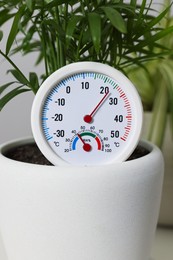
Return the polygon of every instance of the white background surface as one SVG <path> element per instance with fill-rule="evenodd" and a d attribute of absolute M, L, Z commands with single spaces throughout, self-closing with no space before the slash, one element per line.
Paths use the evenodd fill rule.
<path fill-rule="evenodd" d="M 151 259 L 149 260 L 173 260 L 173 227 L 172 229 L 164 228 L 159 228 L 156 233 L 156 236 L 153 245 L 151 255 Z"/>

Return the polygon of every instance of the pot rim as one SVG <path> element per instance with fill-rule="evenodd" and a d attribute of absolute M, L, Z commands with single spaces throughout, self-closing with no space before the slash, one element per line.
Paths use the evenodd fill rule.
<path fill-rule="evenodd" d="M 11 159 L 5 156 L 4 153 L 5 153 L 10 149 L 14 148 L 16 145 L 19 146 L 23 144 L 29 144 L 35 142 L 33 137 L 31 136 L 27 137 L 23 137 L 15 139 L 10 140 L 1 144 L 0 147 L 0 161 L 6 161 L 15 163 L 19 164 L 32 165 L 39 167 L 41 166 L 42 167 L 46 166 L 47 167 L 52 167 L 52 165 L 43 165 L 35 164 L 24 162 L 19 161 Z M 131 160 L 127 161 L 114 163 L 115 164 L 132 164 L 132 163 L 137 161 L 143 163 L 143 161 L 147 160 L 151 160 L 151 159 L 154 155 L 159 154 L 162 156 L 162 153 L 160 149 L 155 145 L 147 140 L 141 139 L 138 144 L 139 145 L 147 149 L 149 152 L 148 154 L 136 159 Z M 65 168 L 68 167 L 76 167 L 76 165 L 73 165 L 69 164 L 69 166 L 60 166 Z M 110 165 L 112 164 L 107 164 L 105 165 L 99 165 L 103 167 Z M 79 166 L 82 167 L 82 168 L 87 166 Z M 90 166 L 93 167 L 98 167 L 96 166 Z M 61 167 L 59 166 L 54 166 L 57 167 Z"/>

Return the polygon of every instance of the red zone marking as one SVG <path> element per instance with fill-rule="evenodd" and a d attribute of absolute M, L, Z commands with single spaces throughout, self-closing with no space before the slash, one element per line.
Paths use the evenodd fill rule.
<path fill-rule="evenodd" d="M 123 99 L 125 103 L 125 106 L 124 106 L 127 110 L 127 117 L 126 115 L 127 121 L 127 125 L 128 126 L 124 127 L 125 131 L 124 135 L 121 137 L 120 138 L 121 140 L 126 141 L 131 130 L 131 123 L 132 117 L 131 108 L 128 98 L 127 98 L 125 93 L 122 91 L 120 87 L 117 87 L 117 91 L 118 90 L 120 94 L 120 98 L 124 98 Z"/>
<path fill-rule="evenodd" d="M 125 93 L 122 93 L 120 96 L 120 98 L 124 97 L 125 95 Z"/>
<path fill-rule="evenodd" d="M 95 139 L 97 142 L 98 146 L 98 150 L 101 150 L 101 143 L 98 137 L 95 138 Z"/>

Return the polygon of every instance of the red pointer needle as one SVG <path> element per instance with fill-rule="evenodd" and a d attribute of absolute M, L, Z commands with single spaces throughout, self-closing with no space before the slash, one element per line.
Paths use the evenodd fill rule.
<path fill-rule="evenodd" d="M 80 135 L 81 134 L 77 134 L 77 135 L 82 142 L 83 144 L 83 150 L 87 152 L 90 152 L 92 148 L 90 144 L 86 143 L 85 142 Z"/>
<path fill-rule="evenodd" d="M 100 101 L 90 114 L 84 116 L 84 118 L 83 118 L 86 123 L 91 123 L 93 120 L 93 116 L 103 103 L 107 97 L 109 93 L 109 90 Z"/>

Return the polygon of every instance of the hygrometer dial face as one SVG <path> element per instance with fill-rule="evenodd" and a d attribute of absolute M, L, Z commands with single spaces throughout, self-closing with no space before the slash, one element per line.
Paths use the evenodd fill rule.
<path fill-rule="evenodd" d="M 40 149 L 43 153 L 53 164 L 58 165 L 70 164 L 87 166 L 88 165 L 96 165 L 109 164 L 125 160 L 130 155 L 137 145 L 140 135 L 142 123 L 142 108 L 139 96 L 135 88 L 129 80 L 120 72 L 106 65 L 92 62 L 81 62 L 68 65 L 57 71 L 48 78 L 43 84 L 37 94 L 33 105 L 32 114 L 32 128 L 35 139 Z"/>

